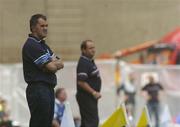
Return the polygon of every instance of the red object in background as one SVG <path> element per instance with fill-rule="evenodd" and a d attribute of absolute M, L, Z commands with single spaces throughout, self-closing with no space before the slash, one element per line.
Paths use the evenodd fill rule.
<path fill-rule="evenodd" d="M 164 43 L 171 44 L 175 45 L 175 49 L 172 54 L 170 58 L 170 64 L 176 64 L 177 54 L 179 50 L 180 52 L 180 28 L 178 28 L 173 31 L 169 33 L 160 40 L 160 42 Z"/>
<path fill-rule="evenodd" d="M 123 49 L 117 51 L 113 54 L 107 54 L 109 53 L 104 54 L 100 54 L 102 55 L 98 58 L 106 58 L 104 59 L 111 58 L 117 58 L 117 59 L 122 57 L 126 57 L 127 56 L 147 49 L 154 45 L 159 44 L 157 43 L 162 43 L 174 46 L 174 49 L 171 54 L 170 52 L 170 56 L 168 56 L 168 59 L 167 64 L 176 64 L 178 52 L 180 52 L 180 27 L 177 28 L 173 31 L 164 36 L 162 39 L 158 40 L 154 40 L 145 42 L 135 46 L 129 48 Z"/>
<path fill-rule="evenodd" d="M 135 46 L 121 50 L 116 51 L 113 55 L 115 58 L 119 58 L 130 55 L 135 53 L 146 49 L 160 42 L 157 40 L 151 40 L 153 41 L 148 41 Z"/>
<path fill-rule="evenodd" d="M 173 31 L 164 36 L 160 41 L 160 42 L 174 44 L 180 44 L 180 28 L 178 28 Z"/>

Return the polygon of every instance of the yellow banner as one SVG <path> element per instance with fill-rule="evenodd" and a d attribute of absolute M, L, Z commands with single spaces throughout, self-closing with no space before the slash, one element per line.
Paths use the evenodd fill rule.
<path fill-rule="evenodd" d="M 148 111 L 146 106 L 144 107 L 138 122 L 136 127 L 151 127 L 151 124 Z"/>
<path fill-rule="evenodd" d="M 126 127 L 128 124 L 127 116 L 125 107 L 126 106 L 122 105 L 107 119 L 101 126 L 102 127 Z"/>

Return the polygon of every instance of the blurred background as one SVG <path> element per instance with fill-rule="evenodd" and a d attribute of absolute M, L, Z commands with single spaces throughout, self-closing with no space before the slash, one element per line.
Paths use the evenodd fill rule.
<path fill-rule="evenodd" d="M 96 42 L 97 56 L 104 53 L 112 53 L 117 50 L 127 47 L 133 46 L 142 42 L 151 40 L 158 39 L 168 32 L 179 26 L 180 18 L 179 14 L 180 8 L 180 0 L 97 0 L 28 0 L 0 0 L 0 63 L 14 63 L 21 62 L 21 48 L 26 39 L 29 32 L 29 20 L 31 15 L 37 13 L 47 14 L 49 26 L 48 43 L 53 50 L 66 60 L 76 60 L 79 56 L 79 46 L 82 40 L 87 39 L 91 39 Z"/>
<path fill-rule="evenodd" d="M 177 91 L 173 95 L 172 91 L 178 87 L 180 69 L 178 65 L 170 65 L 165 66 L 157 65 L 149 66 L 140 61 L 140 65 L 132 65 L 128 63 L 137 57 L 140 54 L 124 57 L 119 57 L 115 60 L 112 56 L 116 51 L 139 45 L 145 42 L 153 40 L 159 40 L 168 33 L 179 27 L 180 21 L 180 0 L 0 0 L 0 95 L 2 99 L 7 101 L 9 116 L 16 124 L 24 127 L 28 127 L 29 113 L 25 96 L 25 92 L 26 84 L 23 79 L 22 68 L 21 49 L 30 32 L 29 27 L 29 20 L 32 15 L 36 13 L 41 13 L 46 15 L 48 19 L 48 32 L 47 43 L 53 50 L 53 51 L 63 59 L 65 63 L 65 69 L 57 74 L 58 76 L 58 87 L 65 87 L 68 93 L 70 102 L 73 108 L 73 114 L 75 117 L 79 117 L 79 113 L 76 101 L 74 97 L 76 91 L 75 70 L 78 59 L 80 55 L 80 45 L 82 40 L 87 39 L 91 39 L 95 41 L 96 49 L 96 56 L 103 79 L 103 85 L 102 94 L 104 95 L 99 105 L 101 121 L 105 120 L 116 108 L 123 99 L 116 94 L 117 86 L 121 84 L 122 75 L 127 76 L 129 72 L 117 70 L 117 64 L 121 70 L 122 66 L 118 61 L 121 60 L 128 62 L 127 64 L 132 70 L 137 72 L 136 83 L 140 85 L 136 89 L 140 91 L 142 85 L 141 80 L 145 72 L 152 72 L 157 74 L 161 83 L 164 84 L 165 89 L 173 88 L 166 92 L 167 98 L 163 97 L 164 103 L 169 104 L 170 111 L 172 115 L 172 118 L 175 122 L 176 116 L 180 115 L 180 110 L 177 108 L 180 104 L 175 105 L 180 96 Z M 137 113 L 134 119 L 136 120 L 139 116 L 140 111 L 145 102 L 138 93 L 137 99 L 138 104 Z M 117 73 L 119 73 L 119 79 L 116 79 Z M 174 69 L 176 73 L 167 73 L 170 72 L 174 72 Z"/>

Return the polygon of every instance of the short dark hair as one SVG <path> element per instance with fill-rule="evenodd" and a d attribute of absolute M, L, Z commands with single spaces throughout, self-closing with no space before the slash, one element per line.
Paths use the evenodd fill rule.
<path fill-rule="evenodd" d="M 55 92 L 55 97 L 57 98 L 60 93 L 64 90 L 66 89 L 64 88 L 57 88 Z"/>
<path fill-rule="evenodd" d="M 83 41 L 82 40 L 81 47 L 80 47 L 82 52 L 83 49 L 86 49 L 87 45 L 86 47 L 87 42 L 94 42 L 92 40 L 88 39 Z"/>
<path fill-rule="evenodd" d="M 32 33 L 32 27 L 36 26 L 37 22 L 38 24 L 38 19 L 41 18 L 45 20 L 46 22 L 47 19 L 45 15 L 41 14 L 34 14 L 36 15 L 32 15 L 30 21 L 30 30 Z"/>

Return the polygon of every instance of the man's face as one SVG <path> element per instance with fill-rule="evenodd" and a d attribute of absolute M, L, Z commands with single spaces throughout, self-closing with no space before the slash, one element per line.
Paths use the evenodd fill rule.
<path fill-rule="evenodd" d="M 38 22 L 34 28 L 33 29 L 33 34 L 34 34 L 40 39 L 42 39 L 46 37 L 47 35 L 47 28 L 48 26 L 47 21 L 41 18 L 40 19 L 39 17 Z"/>
<path fill-rule="evenodd" d="M 150 83 L 154 83 L 154 79 L 153 76 L 149 76 L 149 81 Z"/>
<path fill-rule="evenodd" d="M 87 57 L 92 58 L 94 57 L 95 53 L 95 46 L 93 42 L 89 41 L 86 43 L 86 49 L 83 49 L 83 52 Z"/>
<path fill-rule="evenodd" d="M 60 94 L 58 96 L 58 100 L 61 102 L 63 102 L 67 100 L 67 94 L 65 90 L 62 90 Z"/>

